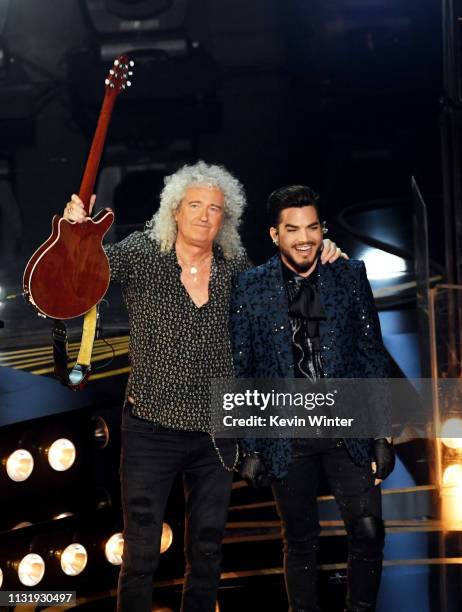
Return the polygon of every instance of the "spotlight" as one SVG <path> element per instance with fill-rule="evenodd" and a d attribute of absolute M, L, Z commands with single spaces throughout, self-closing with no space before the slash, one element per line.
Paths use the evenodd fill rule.
<path fill-rule="evenodd" d="M 86 568 L 88 557 L 85 547 L 78 543 L 73 543 L 66 547 L 62 553 L 60 562 L 62 570 L 66 575 L 75 576 L 81 573 Z"/>
<path fill-rule="evenodd" d="M 405 260 L 397 256 L 375 248 L 369 248 L 362 256 L 366 267 L 368 278 L 375 280 L 384 280 L 402 276 L 406 271 L 406 264 Z"/>
<path fill-rule="evenodd" d="M 24 522 L 21 522 L 12 527 L 11 530 L 15 530 L 25 528 L 33 525 L 31 524 L 33 523 L 26 521 L 22 521 Z"/>
<path fill-rule="evenodd" d="M 106 543 L 105 548 L 105 555 L 110 564 L 117 565 L 121 565 L 122 561 L 122 558 L 124 541 L 122 533 L 115 533 L 110 537 Z"/>
<path fill-rule="evenodd" d="M 69 440 L 65 438 L 61 438 L 52 443 L 52 444 L 48 450 L 48 460 L 51 467 L 57 471 L 67 471 L 73 464 L 76 457 L 76 450 L 74 444 Z"/>
<path fill-rule="evenodd" d="M 30 553 L 23 558 L 19 564 L 18 571 L 18 576 L 21 583 L 26 586 L 36 586 L 42 579 L 45 572 L 45 564 L 43 558 L 39 555 L 34 553 Z"/>
<path fill-rule="evenodd" d="M 0 567 L 0 588 L 2 587 L 3 581 L 3 573 Z"/>
<path fill-rule="evenodd" d="M 462 419 L 458 418 L 449 418 L 443 425 L 441 429 L 441 440 L 443 444 L 449 448 L 454 449 L 462 449 Z"/>
<path fill-rule="evenodd" d="M 445 470 L 443 476 L 443 487 L 441 493 L 441 499 L 442 503 L 441 510 L 441 515 L 445 530 L 452 531 L 462 531 L 462 464 L 451 464 Z"/>
<path fill-rule="evenodd" d="M 168 550 L 172 543 L 173 537 L 173 533 L 171 528 L 168 524 L 164 522 L 162 532 L 160 550 L 161 555 Z"/>
<path fill-rule="evenodd" d="M 174 612 L 171 608 L 167 606 L 162 603 L 157 602 L 153 602 L 151 612 Z"/>
<path fill-rule="evenodd" d="M 106 422 L 103 418 L 99 416 L 93 417 L 94 427 L 94 437 L 96 444 L 100 449 L 104 448 L 108 445 L 109 439 L 109 431 L 108 426 Z"/>
<path fill-rule="evenodd" d="M 58 520 L 74 516 L 75 515 L 71 512 L 63 512 L 59 514 L 54 516 L 53 515 L 53 520 Z"/>
<path fill-rule="evenodd" d="M 462 487 L 462 464 L 454 464 L 449 466 L 444 470 L 443 479 L 443 484 L 448 487 Z"/>
<path fill-rule="evenodd" d="M 18 449 L 9 456 L 6 463 L 6 468 L 8 476 L 15 482 L 24 482 L 31 474 L 34 467 L 34 461 L 30 452 L 24 449 Z"/>

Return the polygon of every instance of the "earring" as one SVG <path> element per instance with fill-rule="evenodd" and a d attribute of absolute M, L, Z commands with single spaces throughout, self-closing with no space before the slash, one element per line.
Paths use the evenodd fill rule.
<path fill-rule="evenodd" d="M 277 246 L 279 246 L 279 241 L 275 240 L 273 240 L 274 244 Z"/>

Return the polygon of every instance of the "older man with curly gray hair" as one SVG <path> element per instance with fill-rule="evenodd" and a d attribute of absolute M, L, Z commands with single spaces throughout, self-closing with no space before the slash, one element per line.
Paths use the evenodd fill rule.
<path fill-rule="evenodd" d="M 228 326 L 231 278 L 250 266 L 237 229 L 246 203 L 241 183 L 222 167 L 201 162 L 183 167 L 166 179 L 159 208 L 145 231 L 133 233 L 121 242 L 105 247 L 110 264 L 112 280 L 121 284 L 130 322 L 130 361 L 132 367 L 128 382 L 122 424 L 121 485 L 124 520 L 124 550 L 118 590 L 118 612 L 147 612 L 151 610 L 153 576 L 159 560 L 164 511 L 175 476 L 182 472 L 186 505 L 185 544 L 186 566 L 181 611 L 214 612 L 220 576 L 221 547 L 226 521 L 233 473 L 238 459 L 238 446 L 231 440 L 220 440 L 219 446 L 210 429 L 210 378 L 233 376 L 233 362 Z M 83 222 L 87 218 L 79 197 L 73 195 L 63 215 L 70 221 Z M 339 256 L 335 245 L 328 244 L 322 257 L 327 261 Z"/>

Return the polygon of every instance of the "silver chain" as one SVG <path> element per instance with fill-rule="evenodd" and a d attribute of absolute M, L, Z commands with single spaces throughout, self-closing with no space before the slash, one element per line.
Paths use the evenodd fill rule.
<path fill-rule="evenodd" d="M 239 459 L 239 446 L 237 441 L 235 445 L 236 450 L 235 454 L 235 458 L 232 466 L 227 466 L 224 460 L 216 443 L 214 435 L 210 432 L 210 437 L 211 437 L 214 448 L 217 454 L 219 460 L 224 469 L 230 472 L 234 471 L 238 472 L 236 467 Z"/>

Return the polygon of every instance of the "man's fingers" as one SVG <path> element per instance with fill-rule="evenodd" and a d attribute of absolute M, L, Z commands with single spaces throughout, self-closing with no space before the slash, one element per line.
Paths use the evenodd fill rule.
<path fill-rule="evenodd" d="M 377 470 L 377 465 L 375 461 L 371 462 L 372 473 L 373 472 L 375 474 Z"/>
<path fill-rule="evenodd" d="M 84 207 L 83 203 L 77 194 L 72 194 L 71 199 L 71 201 L 72 205 L 76 205 L 82 208 Z"/>
<path fill-rule="evenodd" d="M 323 249 L 321 253 L 321 263 L 326 263 L 330 262 L 331 257 L 336 254 L 336 244 L 334 243 L 329 239 L 324 239 L 323 242 Z"/>
<path fill-rule="evenodd" d="M 381 479 L 375 479 L 374 486 L 376 486 L 382 483 L 384 481 Z"/>

